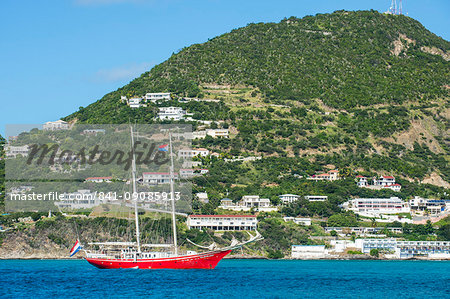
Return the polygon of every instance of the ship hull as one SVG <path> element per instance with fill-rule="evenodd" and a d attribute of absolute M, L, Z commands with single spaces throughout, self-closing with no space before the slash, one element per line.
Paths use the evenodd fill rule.
<path fill-rule="evenodd" d="M 197 254 L 166 258 L 152 259 L 110 259 L 90 258 L 86 258 L 87 261 L 98 268 L 105 269 L 179 269 L 214 269 L 223 258 L 231 252 L 231 250 L 226 250 L 222 251 L 214 251 Z"/>

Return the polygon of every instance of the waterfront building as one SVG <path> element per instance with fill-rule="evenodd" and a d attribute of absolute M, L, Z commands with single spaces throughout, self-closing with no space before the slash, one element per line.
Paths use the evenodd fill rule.
<path fill-rule="evenodd" d="M 394 253 L 396 249 L 397 243 L 396 239 L 392 238 L 386 239 L 378 239 L 375 238 L 371 239 L 356 239 L 355 242 L 356 247 L 361 250 L 362 254 L 363 253 L 369 254 L 372 249 L 377 249 L 386 252 Z"/>
<path fill-rule="evenodd" d="M 236 231 L 249 230 L 256 230 L 257 226 L 257 220 L 256 216 L 252 215 L 189 215 L 187 221 L 187 225 L 189 229 L 195 228 L 200 230 L 205 229 L 219 230 L 226 231 L 231 231 L 238 230 Z"/>
<path fill-rule="evenodd" d="M 398 258 L 418 258 L 423 257 L 431 259 L 450 259 L 450 241 L 397 241 L 397 244 L 395 253 Z"/>
<path fill-rule="evenodd" d="M 325 247 L 325 245 L 292 245 L 291 250 L 291 257 L 295 259 L 308 259 L 325 258 L 325 257 L 327 253 Z"/>

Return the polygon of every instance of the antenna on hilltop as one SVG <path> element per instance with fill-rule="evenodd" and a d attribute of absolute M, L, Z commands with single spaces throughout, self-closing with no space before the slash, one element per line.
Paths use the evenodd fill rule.
<path fill-rule="evenodd" d="M 391 5 L 386 13 L 388 14 L 401 15 L 403 14 L 403 5 L 402 0 L 391 0 Z"/>

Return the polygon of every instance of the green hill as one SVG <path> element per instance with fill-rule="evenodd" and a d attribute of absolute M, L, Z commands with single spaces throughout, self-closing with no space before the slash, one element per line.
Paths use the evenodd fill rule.
<path fill-rule="evenodd" d="M 148 92 L 172 92 L 175 100 L 162 104 L 182 106 L 197 119 L 219 121 L 221 125 L 235 132 L 230 140 L 205 139 L 195 144 L 233 155 L 259 155 L 270 156 L 272 167 L 261 161 L 267 174 L 262 179 L 256 162 L 244 170 L 239 167 L 229 175 L 236 178 L 223 183 L 228 185 L 254 183 L 258 185 L 276 183 L 280 174 L 312 174 L 330 164 L 339 168 L 347 167 L 371 174 L 388 172 L 408 180 L 415 180 L 447 187 L 450 176 L 448 165 L 449 92 L 450 44 L 426 29 L 417 20 L 404 16 L 383 14 L 373 11 L 338 11 L 330 14 L 285 19 L 278 23 L 261 23 L 249 25 L 184 49 L 125 86 L 67 117 L 66 120 L 88 123 L 122 123 L 132 121 L 152 123 L 157 110 L 156 104 L 133 110 L 120 101 L 120 96 L 141 96 Z M 215 98 L 219 103 L 194 102 L 180 103 L 176 100 L 182 97 Z M 222 182 L 227 177 L 220 173 L 217 178 Z M 227 172 L 235 167 L 227 165 Z"/>

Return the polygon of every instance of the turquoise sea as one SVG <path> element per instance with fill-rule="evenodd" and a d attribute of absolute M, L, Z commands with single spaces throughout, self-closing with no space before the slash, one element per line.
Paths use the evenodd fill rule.
<path fill-rule="evenodd" d="M 67 297 L 90 298 L 132 298 L 136 297 L 181 298 L 450 298 L 450 262 L 446 261 L 315 261 L 265 260 L 223 260 L 215 270 L 134 270 L 130 269 L 108 270 L 97 269 L 82 260 L 0 260 L 0 298 L 46 298 Z"/>

